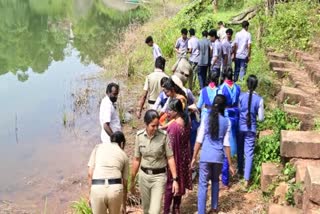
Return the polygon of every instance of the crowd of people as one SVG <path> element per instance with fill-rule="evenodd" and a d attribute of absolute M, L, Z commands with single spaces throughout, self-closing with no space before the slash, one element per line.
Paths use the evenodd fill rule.
<path fill-rule="evenodd" d="M 137 180 L 144 213 L 150 214 L 169 213 L 179 214 L 183 194 L 192 190 L 194 175 L 199 174 L 198 195 L 198 214 L 206 214 L 207 192 L 211 182 L 211 213 L 218 212 L 219 189 L 226 189 L 230 188 L 229 177 L 236 174 L 244 178 L 246 188 L 250 185 L 250 177 L 253 160 L 257 126 L 257 120 L 264 120 L 264 108 L 263 99 L 255 91 L 258 85 L 258 78 L 253 75 L 246 76 L 246 71 L 251 55 L 251 36 L 248 31 L 249 23 L 244 21 L 240 32 L 236 33 L 235 39 L 232 40 L 233 30 L 225 28 L 223 22 L 218 22 L 219 30 L 202 31 L 202 39 L 197 39 L 195 29 L 182 29 L 174 47 L 177 54 L 177 61 L 172 68 L 172 74 L 165 73 L 165 66 L 166 62 L 159 47 L 150 36 L 146 38 L 145 43 L 152 48 L 155 68 L 153 72 L 147 75 L 136 113 L 137 118 L 141 119 L 146 101 L 146 111 L 143 117 L 145 127 L 136 134 L 133 158 L 129 175 L 129 159 L 123 150 L 126 142 L 125 137 L 121 130 L 120 120 L 117 111 L 116 103 L 119 92 L 119 85 L 111 83 L 107 86 L 106 95 L 100 105 L 101 144 L 97 145 L 92 152 L 90 156 L 88 177 L 90 189 L 90 202 L 94 214 L 108 213 L 113 214 L 126 213 L 127 189 L 135 193 Z M 235 82 L 242 81 L 246 77 L 248 91 L 241 91 L 240 86 Z M 201 91 L 195 91 L 194 87 L 197 79 Z M 232 163 L 232 159 L 237 156 L 237 170 Z M 193 93 L 200 96 L 197 99 Z"/>

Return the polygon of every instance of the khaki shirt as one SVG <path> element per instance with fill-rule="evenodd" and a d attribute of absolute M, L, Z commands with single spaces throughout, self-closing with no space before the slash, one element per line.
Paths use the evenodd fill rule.
<path fill-rule="evenodd" d="M 90 158 L 88 165 L 90 167 L 94 167 L 93 179 L 98 179 L 119 178 L 128 179 L 129 167 L 129 160 L 127 156 L 123 150 L 119 147 L 117 143 L 103 143 L 96 146 L 92 152 Z"/>
<path fill-rule="evenodd" d="M 141 130 L 136 134 L 135 149 L 134 156 L 138 158 L 142 157 L 141 158 L 141 166 L 147 168 L 162 168 L 167 166 L 167 158 L 173 156 L 173 152 L 171 148 L 169 146 L 169 139 L 165 131 L 159 130 L 157 130 L 154 136 L 150 139 L 149 139 L 147 135 L 146 130 Z"/>
<path fill-rule="evenodd" d="M 155 69 L 155 71 L 147 76 L 145 82 L 143 90 L 148 91 L 148 100 L 155 101 L 158 97 L 161 91 L 162 91 L 160 82 L 163 77 L 169 77 L 163 71 L 159 69 Z"/>

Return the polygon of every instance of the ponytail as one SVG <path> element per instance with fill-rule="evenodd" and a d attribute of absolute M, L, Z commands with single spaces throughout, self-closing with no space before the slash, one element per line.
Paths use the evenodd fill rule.
<path fill-rule="evenodd" d="M 251 117 L 251 112 L 252 100 L 253 92 L 256 88 L 258 84 L 258 80 L 256 76 L 254 75 L 249 75 L 248 79 L 247 80 L 247 86 L 249 90 L 248 108 L 248 112 L 246 116 L 246 122 L 248 129 L 251 129 L 252 124 Z"/>
<path fill-rule="evenodd" d="M 250 90 L 249 92 L 248 107 L 248 112 L 246 116 L 246 121 L 248 129 L 251 129 L 251 124 L 252 126 L 251 119 L 251 110 L 252 98 L 253 90 Z"/>
<path fill-rule="evenodd" d="M 219 95 L 221 94 L 217 95 L 216 94 L 212 107 L 212 109 L 209 116 L 209 130 L 211 137 L 211 139 L 218 139 L 219 137 L 219 127 L 219 112 L 222 116 L 224 113 L 224 112 L 226 105 L 226 99 L 224 95 Z"/>

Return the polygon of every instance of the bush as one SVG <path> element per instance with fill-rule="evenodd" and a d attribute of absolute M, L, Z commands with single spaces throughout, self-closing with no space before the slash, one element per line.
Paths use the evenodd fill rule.
<path fill-rule="evenodd" d="M 87 199 L 82 198 L 78 201 L 76 201 L 72 203 L 71 207 L 75 212 L 77 214 L 92 214 L 92 211 L 86 200 Z"/>

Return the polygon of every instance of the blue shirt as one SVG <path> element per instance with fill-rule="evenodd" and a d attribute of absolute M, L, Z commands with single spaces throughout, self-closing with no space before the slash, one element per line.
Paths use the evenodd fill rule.
<path fill-rule="evenodd" d="M 200 109 L 202 108 L 201 112 L 204 113 L 204 112 L 208 113 L 211 111 L 207 108 L 203 108 L 202 109 L 203 105 L 212 106 L 213 102 L 215 97 L 218 92 L 218 87 L 212 88 L 208 86 L 204 88 L 203 88 L 200 93 L 199 99 L 197 104 L 197 108 Z"/>
<path fill-rule="evenodd" d="M 219 116 L 219 138 L 215 139 L 212 139 L 211 136 L 209 128 L 209 117 L 207 117 L 202 120 L 199 128 L 197 137 L 196 142 L 197 142 L 203 145 L 202 146 L 200 157 L 200 162 L 219 163 L 223 163 L 223 162 L 225 155 L 224 150 L 224 146 L 230 146 L 229 142 L 229 138 L 231 127 L 231 122 L 226 118 L 220 115 Z"/>
<path fill-rule="evenodd" d="M 221 94 L 225 96 L 226 98 L 226 106 L 229 107 L 237 107 L 239 102 L 239 98 L 241 91 L 240 86 L 234 83 L 232 87 L 230 89 L 230 86 L 226 83 L 225 82 L 219 87 L 219 91 L 218 94 Z"/>
<path fill-rule="evenodd" d="M 247 131 L 256 132 L 257 126 L 257 117 L 258 115 L 258 120 L 261 121 L 264 119 L 264 107 L 263 100 L 258 94 L 254 92 L 252 95 L 251 108 L 250 112 L 251 120 L 251 127 L 250 129 L 247 125 L 248 103 L 249 99 L 249 92 L 247 92 L 241 94 L 239 104 L 240 117 L 239 120 L 239 127 L 240 131 Z"/>

